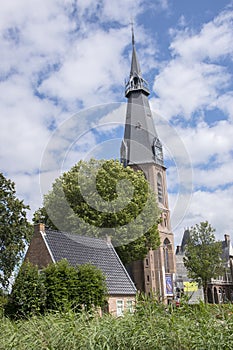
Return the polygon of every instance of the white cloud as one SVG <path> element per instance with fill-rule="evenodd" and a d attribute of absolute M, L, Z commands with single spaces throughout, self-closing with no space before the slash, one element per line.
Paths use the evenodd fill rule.
<path fill-rule="evenodd" d="M 233 13 L 230 9 L 230 11 L 224 11 L 212 21 L 208 23 L 204 24 L 200 32 L 194 35 L 188 28 L 184 31 L 171 31 L 171 34 L 174 35 L 174 39 L 170 46 L 172 53 L 174 56 L 178 55 L 185 58 L 188 61 L 201 61 L 206 58 L 213 60 L 226 56 L 230 56 L 230 58 L 233 58 L 232 36 L 233 36 Z"/>
<path fill-rule="evenodd" d="M 175 239 L 176 245 L 180 245 L 183 234 L 184 227 L 190 227 L 203 221 L 208 221 L 216 230 L 215 235 L 218 240 L 222 240 L 224 234 L 232 234 L 233 220 L 232 216 L 233 196 L 233 186 L 224 190 L 218 190 L 214 192 L 202 191 L 198 191 L 194 192 L 191 201 L 190 205 L 180 225 L 176 227 L 175 232 Z M 172 204 L 175 196 L 169 195 L 171 204 Z"/>
<path fill-rule="evenodd" d="M 214 103 L 213 101 L 213 105 L 217 107 L 221 110 L 230 118 L 231 122 L 233 122 L 233 91 L 230 91 L 226 93 L 218 97 L 218 98 Z"/>
<path fill-rule="evenodd" d="M 61 67 L 58 72 L 54 73 L 53 75 L 43 82 L 39 90 L 41 92 L 66 101 L 73 101 L 78 99 L 82 100 L 85 106 L 89 106 L 113 100 L 114 96 L 110 88 L 118 85 L 121 80 L 123 83 L 125 70 L 122 70 L 122 67 L 126 68 L 126 63 L 122 58 L 122 52 L 125 46 L 128 42 L 127 28 L 122 29 L 106 32 L 101 29 L 95 31 L 95 33 L 91 33 L 88 37 L 80 39 L 70 50 Z"/>
<path fill-rule="evenodd" d="M 225 68 L 214 64 L 207 64 L 203 62 L 187 62 L 183 59 L 178 58 L 171 61 L 161 72 L 156 78 L 154 84 L 154 90 L 159 95 L 159 99 L 152 100 L 152 105 L 157 107 L 160 111 L 161 114 L 169 118 L 173 117 L 177 115 L 189 119 L 195 111 L 201 110 L 205 108 L 209 108 L 214 101 L 218 98 L 220 88 L 225 88 L 230 81 L 230 75 Z"/>
<path fill-rule="evenodd" d="M 202 164 L 207 166 L 210 159 L 216 156 L 216 162 L 229 161 L 229 157 L 225 157 L 233 150 L 232 138 L 233 132 L 233 125 L 226 120 L 217 122 L 214 126 L 210 126 L 204 122 L 199 123 L 196 127 L 180 128 L 177 127 L 176 129 L 179 135 L 183 141 L 188 153 L 189 153 L 191 161 L 194 166 Z"/>
<path fill-rule="evenodd" d="M 116 1 L 105 1 L 103 5 L 103 9 L 102 16 L 105 20 L 109 21 L 114 20 L 112 21 L 117 21 L 121 23 L 128 24 L 138 13 L 142 11 L 141 5 L 142 6 L 144 1 L 140 0 L 127 0 L 129 1 L 122 0 L 118 0 Z"/>
<path fill-rule="evenodd" d="M 0 36 L 1 56 L 0 79 L 0 107 L 1 127 L 0 131 L 2 171 L 16 182 L 19 195 L 30 203 L 38 203 L 38 194 L 40 189 L 37 172 L 40 167 L 40 163 L 53 129 L 73 115 L 69 111 L 76 112 L 77 106 L 89 105 L 111 100 L 114 96 L 109 86 L 123 82 L 128 67 L 128 63 L 123 56 L 123 51 L 130 41 L 130 29 L 119 24 L 129 24 L 132 7 L 135 17 L 142 10 L 140 6 L 141 1 L 113 2 L 109 7 L 109 2 L 101 1 L 80 1 L 76 3 L 70 0 L 38 1 L 23 0 L 6 2 L 1 5 L 0 20 Z M 103 22 L 111 20 L 119 22 L 115 29 L 102 29 Z M 85 156 L 80 149 L 78 154 L 69 153 L 69 158 L 74 162 Z M 64 146 L 64 134 L 54 142 L 53 148 Z M 50 158 L 50 166 L 47 170 L 52 170 L 55 166 Z M 93 146 L 96 141 L 90 139 L 89 144 Z M 118 13 L 113 9 L 119 6 Z M 94 22 L 92 16 L 97 16 Z M 70 144 L 66 143 L 68 149 Z"/>
<path fill-rule="evenodd" d="M 223 12 L 211 22 L 204 24 L 200 32 L 196 34 L 187 29 L 180 31 L 171 31 L 173 40 L 170 47 L 173 58 L 170 62 L 162 66 L 158 75 L 155 80 L 153 89 L 160 97 L 152 102 L 157 105 L 161 113 L 166 117 L 171 118 L 177 115 L 189 119 L 194 112 L 210 108 L 216 107 L 216 100 L 220 99 L 218 108 L 226 110 L 221 103 L 220 97 L 223 90 L 229 86 L 231 82 L 232 74 L 226 67 L 221 59 L 225 58 L 232 59 L 233 55 L 232 41 L 233 39 L 233 28 L 232 24 L 233 18 L 233 12 L 230 10 Z"/>
<path fill-rule="evenodd" d="M 228 163 L 227 162 L 219 166 L 217 166 L 213 169 L 195 169 L 194 176 L 194 183 L 196 187 L 205 187 L 209 189 L 215 189 L 219 187 L 219 186 L 223 186 L 225 187 L 229 184 L 233 184 L 232 167 L 232 162 Z"/>

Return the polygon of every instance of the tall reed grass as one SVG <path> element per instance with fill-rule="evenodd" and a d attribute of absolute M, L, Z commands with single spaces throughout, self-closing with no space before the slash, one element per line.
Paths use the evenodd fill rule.
<path fill-rule="evenodd" d="M 124 317 L 118 318 L 107 315 L 101 317 L 85 313 L 77 314 L 71 311 L 64 313 L 51 313 L 44 316 L 35 316 L 25 320 L 13 321 L 3 316 L 0 320 L 0 350 L 126 350 L 172 350 L 206 350 L 227 350 L 233 349 L 233 305 L 205 305 L 201 303 L 193 306 L 188 305 L 178 308 L 167 308 L 159 304 L 146 302 L 139 305 L 134 314 L 125 314 Z"/>

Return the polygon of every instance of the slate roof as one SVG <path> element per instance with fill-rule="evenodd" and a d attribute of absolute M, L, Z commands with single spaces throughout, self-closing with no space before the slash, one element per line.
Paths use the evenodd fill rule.
<path fill-rule="evenodd" d="M 124 139 L 121 146 L 121 159 L 123 163 L 128 165 L 143 164 L 156 164 L 164 166 L 163 160 L 159 159 L 155 152 L 155 143 L 158 137 L 155 127 L 152 113 L 150 107 L 148 97 L 149 93 L 148 85 L 141 75 L 141 71 L 133 38 L 132 43 L 133 48 L 132 53 L 130 76 L 125 88 L 125 95 L 128 99 L 126 117 L 124 136 Z M 160 142 L 160 147 L 162 153 L 162 146 Z"/>
<path fill-rule="evenodd" d="M 130 277 L 111 243 L 106 240 L 78 235 L 59 231 L 45 230 L 44 238 L 55 262 L 65 258 L 73 266 L 90 263 L 101 269 L 105 275 L 109 295 L 136 295 L 136 289 Z"/>

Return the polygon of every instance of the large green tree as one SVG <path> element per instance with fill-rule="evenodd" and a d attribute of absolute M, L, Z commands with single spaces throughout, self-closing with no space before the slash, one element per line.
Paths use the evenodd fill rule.
<path fill-rule="evenodd" d="M 32 228 L 26 217 L 26 210 L 30 209 L 23 202 L 16 197 L 15 184 L 10 179 L 6 179 L 2 173 L 0 173 L 0 288 L 4 289 L 8 287 L 10 278 L 15 268 L 19 262 L 25 250 L 26 245 L 30 238 L 32 233 Z"/>
<path fill-rule="evenodd" d="M 124 167 L 120 162 L 113 160 L 98 160 L 92 159 L 87 162 L 81 161 L 65 173 L 55 180 L 51 191 L 44 198 L 44 207 L 38 210 L 34 215 L 34 222 L 43 222 L 50 228 L 86 235 L 105 238 L 107 235 L 111 237 L 113 245 L 115 246 L 122 260 L 126 263 L 130 261 L 143 258 L 146 254 L 149 248 L 156 249 L 159 244 L 159 237 L 157 229 L 157 225 L 159 218 L 159 211 L 156 202 L 155 194 L 152 191 L 142 171 L 135 171 L 129 167 Z"/>
<path fill-rule="evenodd" d="M 196 225 L 190 229 L 190 236 L 186 245 L 185 250 L 184 264 L 188 271 L 188 276 L 197 282 L 203 287 L 204 297 L 205 302 L 207 302 L 207 290 L 208 284 L 212 278 L 218 277 L 223 271 L 223 266 L 221 258 L 222 249 L 221 242 L 216 241 L 214 233 L 215 229 L 206 221 Z"/>

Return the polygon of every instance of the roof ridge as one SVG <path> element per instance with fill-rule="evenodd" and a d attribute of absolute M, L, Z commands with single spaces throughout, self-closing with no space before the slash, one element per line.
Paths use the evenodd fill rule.
<path fill-rule="evenodd" d="M 63 234 L 65 235 L 69 235 L 77 237 L 81 237 L 89 239 L 97 240 L 107 243 L 107 239 L 105 238 L 90 236 L 77 233 L 70 232 L 66 231 L 56 230 L 48 228 L 48 229 L 45 230 L 45 233 L 50 232 L 48 231 L 55 233 Z"/>

